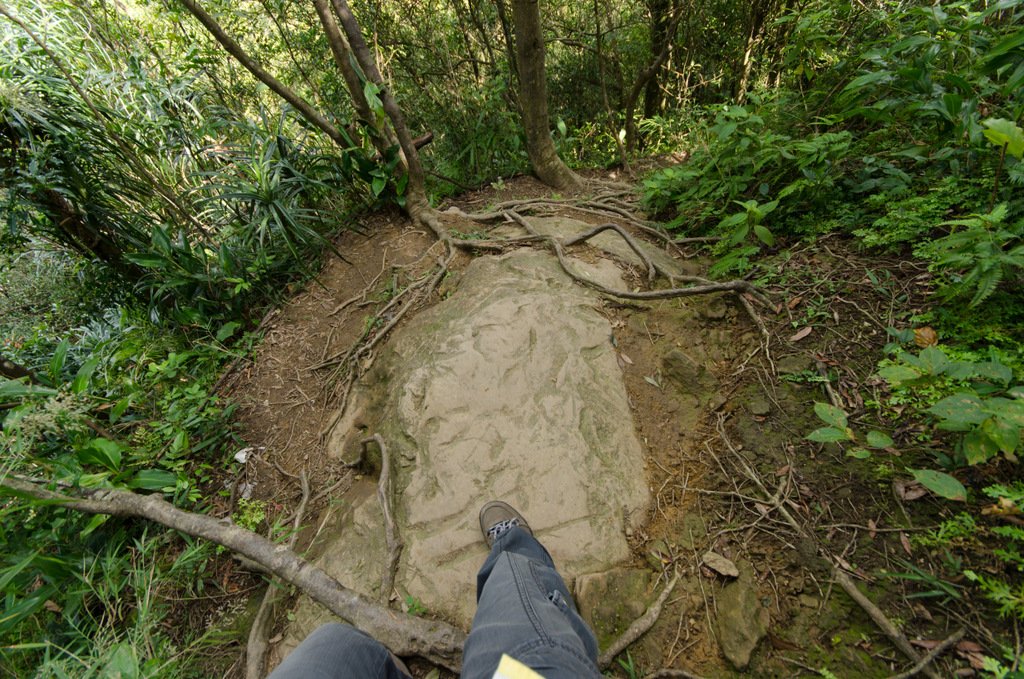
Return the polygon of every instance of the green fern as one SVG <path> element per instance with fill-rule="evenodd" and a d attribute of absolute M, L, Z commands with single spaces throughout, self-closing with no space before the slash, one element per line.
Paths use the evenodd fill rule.
<path fill-rule="evenodd" d="M 947 279 L 942 291 L 948 297 L 964 297 L 972 295 L 969 307 L 976 307 L 993 294 L 1004 280 L 1019 276 L 1024 270 L 1024 220 L 1019 220 L 1011 225 L 1004 224 L 1008 215 L 1008 207 L 1004 202 L 986 214 L 973 214 L 966 218 L 946 221 L 942 224 L 956 229 L 948 235 L 920 248 L 919 253 L 932 260 L 931 268 L 946 275 Z"/>

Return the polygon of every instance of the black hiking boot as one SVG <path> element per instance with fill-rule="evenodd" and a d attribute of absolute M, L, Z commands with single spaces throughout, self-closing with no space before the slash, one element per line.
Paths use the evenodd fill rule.
<path fill-rule="evenodd" d="M 481 508 L 479 516 L 481 531 L 488 547 L 492 547 L 495 541 L 503 534 L 514 526 L 519 526 L 531 535 L 533 534 L 527 522 L 519 512 L 503 501 L 492 501 L 487 503 Z"/>

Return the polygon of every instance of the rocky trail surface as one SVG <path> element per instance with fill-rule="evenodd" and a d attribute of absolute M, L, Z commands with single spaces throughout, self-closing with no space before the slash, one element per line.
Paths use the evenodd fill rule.
<path fill-rule="evenodd" d="M 266 341 L 230 387 L 242 404 L 240 423 L 252 451 L 236 493 L 282 509 L 299 503 L 299 473 L 312 480 L 313 496 L 299 541 L 309 558 L 345 585 L 393 607 L 398 615 L 432 615 L 467 630 L 475 608 L 475 573 L 487 553 L 477 525 L 477 508 L 489 499 L 503 499 L 520 508 L 551 553 L 605 650 L 673 581 L 677 583 L 656 622 L 612 668 L 626 677 L 673 666 L 709 676 L 730 676 L 740 670 L 775 676 L 845 663 L 860 676 L 885 676 L 895 659 L 865 645 L 822 643 L 837 633 L 880 636 L 860 610 L 834 588 L 813 527 L 789 524 L 780 517 L 780 507 L 803 520 L 825 505 L 833 524 L 847 495 L 830 496 L 827 487 L 850 493 L 850 478 L 821 480 L 795 462 L 817 386 L 779 376 L 818 374 L 821 356 L 792 342 L 767 346 L 758 325 L 733 292 L 642 302 L 611 298 L 570 279 L 553 254 L 537 247 L 459 256 L 435 292 L 360 359 L 358 378 L 347 383 L 338 376 L 339 356 L 392 320 L 388 304 L 427 272 L 438 256 L 433 239 L 395 217 L 376 215 L 366 225 L 367 235 L 347 235 L 343 250 L 352 264 L 332 260 L 314 284 L 265 320 Z M 645 288 L 645 263 L 617 234 L 608 232 L 570 250 L 571 265 L 578 274 L 616 291 Z M 271 666 L 330 616 L 301 595 L 273 615 Z M 568 207 L 529 218 L 535 233 L 571 235 L 608 219 Z M 641 245 L 648 260 L 675 276 L 697 275 L 701 266 L 674 248 L 648 241 Z M 504 200 L 542 195 L 533 180 L 520 179 L 506 189 L 463 198 L 458 207 L 467 212 Z M 468 239 L 518 235 L 514 223 L 485 229 L 449 215 L 448 226 Z M 784 310 L 774 334 L 791 334 L 795 304 Z M 852 558 L 858 534 L 833 533 Z M 855 326 L 854 341 L 875 341 L 876 332 Z M 433 668 L 412 664 L 419 676 Z"/>

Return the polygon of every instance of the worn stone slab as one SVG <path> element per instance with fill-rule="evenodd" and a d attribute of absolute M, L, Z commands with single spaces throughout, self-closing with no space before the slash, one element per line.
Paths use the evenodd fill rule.
<path fill-rule="evenodd" d="M 457 289 L 448 299 L 423 312 L 398 331 L 361 385 L 352 408 L 330 438 L 329 453 L 340 456 L 368 432 L 383 434 L 395 462 L 396 514 L 406 544 L 397 580 L 399 591 L 415 597 L 425 608 L 468 627 L 475 609 L 475 574 L 487 553 L 477 525 L 477 508 L 489 499 L 505 499 L 522 510 L 568 580 L 579 574 L 605 570 L 630 556 L 624 533 L 626 524 L 636 527 L 645 518 L 650 496 L 645 480 L 644 465 L 607 321 L 595 308 L 598 298 L 566 277 L 550 254 L 523 250 L 500 257 L 478 257 L 467 268 Z M 336 554 L 376 550 L 346 530 L 338 530 Z M 379 582 L 379 566 L 370 557 L 360 567 L 376 571 L 365 582 Z M 353 567 L 348 561 L 325 559 L 328 570 Z"/>

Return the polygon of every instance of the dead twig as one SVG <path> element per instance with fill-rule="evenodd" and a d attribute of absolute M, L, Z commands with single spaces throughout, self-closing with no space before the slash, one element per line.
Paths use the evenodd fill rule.
<path fill-rule="evenodd" d="M 625 632 L 612 642 L 609 646 L 598 658 L 598 667 L 603 671 L 611 665 L 615 657 L 647 632 L 658 620 L 665 602 L 677 583 L 679 576 L 675 576 L 667 585 L 658 598 L 641 617 L 634 621 Z"/>
<path fill-rule="evenodd" d="M 910 669 L 902 673 L 890 677 L 890 679 L 908 679 L 923 671 L 929 664 L 933 662 L 943 653 L 958 642 L 964 637 L 966 630 L 962 627 L 953 634 L 935 647 L 916 664 Z"/>

